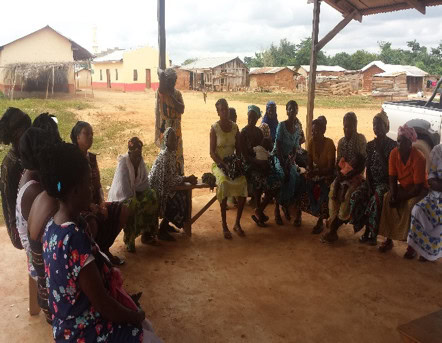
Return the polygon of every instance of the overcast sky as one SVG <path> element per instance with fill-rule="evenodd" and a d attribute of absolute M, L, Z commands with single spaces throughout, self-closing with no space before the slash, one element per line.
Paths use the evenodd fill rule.
<path fill-rule="evenodd" d="M 175 65 L 191 57 L 224 56 L 252 56 L 254 52 L 262 50 L 284 38 L 297 43 L 302 39 L 311 35 L 312 5 L 302 0 L 166 0 L 166 20 L 167 50 Z M 157 46 L 157 17 L 156 0 L 135 0 L 113 1 L 77 0 L 73 2 L 46 0 L 21 0 L 17 1 L 2 1 L 1 9 L 2 15 L 0 35 L 0 46 L 47 25 L 52 27 L 92 52 L 93 28 L 97 27 L 97 39 L 100 49 L 115 47 L 128 48 L 145 45 Z M 391 41 L 394 47 L 406 48 L 406 41 L 416 39 L 423 45 L 436 47 L 442 39 L 442 6 L 428 8 L 426 17 L 416 10 L 410 10 L 380 15 L 365 17 L 362 23 L 353 21 L 331 42 L 324 49 L 325 53 L 333 54 L 343 51 L 351 53 L 359 49 L 377 51 L 377 41 Z M 343 18 L 340 14 L 323 2 L 321 9 L 320 37 L 326 34 L 337 23 Z"/>

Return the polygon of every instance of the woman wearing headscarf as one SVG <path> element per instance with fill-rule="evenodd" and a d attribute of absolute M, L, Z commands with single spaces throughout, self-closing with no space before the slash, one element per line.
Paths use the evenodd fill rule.
<path fill-rule="evenodd" d="M 396 142 L 387 136 L 389 129 L 389 122 L 387 114 L 382 110 L 373 118 L 373 130 L 376 138 L 368 143 L 366 150 L 367 154 L 366 165 L 366 180 L 352 195 L 350 199 L 351 211 L 351 219 L 350 223 L 353 224 L 355 233 L 359 231 L 365 226 L 365 232 L 360 238 L 360 243 L 367 243 L 371 245 L 376 245 L 380 219 L 382 211 L 383 199 L 384 195 L 389 189 L 389 176 L 388 172 L 389 162 L 389 157 L 392 150 L 397 146 Z"/>
<path fill-rule="evenodd" d="M 350 198 L 353 192 L 357 189 L 358 185 L 351 183 L 345 194 L 344 200 L 339 197 L 335 197 L 335 188 L 337 184 L 355 177 L 363 173 L 365 168 L 365 163 L 354 169 L 345 175 L 341 173 L 341 166 L 346 163 L 350 163 L 356 156 L 366 157 L 366 139 L 364 135 L 357 132 L 357 115 L 353 112 L 349 112 L 344 115 L 343 121 L 344 133 L 344 137 L 339 140 L 337 151 L 337 169 L 338 175 L 331 186 L 329 196 L 329 216 L 330 231 L 321 238 L 321 242 L 328 243 L 332 243 L 338 240 L 337 231 L 342 225 L 350 220 Z"/>
<path fill-rule="evenodd" d="M 264 138 L 262 130 L 255 125 L 261 116 L 260 108 L 254 105 L 250 105 L 248 108 L 248 124 L 241 130 L 240 137 L 240 141 L 242 152 L 242 156 L 245 163 L 245 172 L 249 187 L 249 193 L 252 195 L 256 202 L 256 207 L 259 208 L 261 203 L 261 199 L 262 193 L 266 191 L 267 187 L 267 179 L 266 170 L 267 160 L 263 160 L 259 159 L 256 153 L 256 149 L 258 146 L 262 147 Z"/>
<path fill-rule="evenodd" d="M 414 129 L 406 125 L 399 127 L 398 133 L 397 146 L 391 151 L 389 159 L 389 177 L 390 191 L 385 194 L 384 198 L 379 230 L 379 234 L 385 237 L 386 239 L 379 248 L 379 252 L 385 252 L 392 249 L 393 245 L 393 240 L 406 240 L 410 226 L 411 220 L 411 212 L 415 204 L 419 202 L 427 193 L 426 158 L 411 144 L 417 140 L 417 135 Z M 409 249 L 404 256 L 406 258 L 414 257 L 414 253 Z"/>
<path fill-rule="evenodd" d="M 147 244 L 156 245 L 156 237 L 158 229 L 158 199 L 155 191 L 150 188 L 147 170 L 142 155 L 143 142 L 137 137 L 133 137 L 128 142 L 128 153 L 118 156 L 118 163 L 108 196 L 108 202 L 117 202 L 123 204 L 130 209 L 126 225 L 124 227 L 124 236 L 123 240 L 129 252 L 135 252 L 135 240 L 140 234 L 142 243 Z"/>
<path fill-rule="evenodd" d="M 120 265 L 124 263 L 120 258 L 111 254 L 109 249 L 113 244 L 116 238 L 126 224 L 129 211 L 122 203 L 116 202 L 106 203 L 104 200 L 104 194 L 101 183 L 99 167 L 97 161 L 97 156 L 89 151 L 93 143 L 93 128 L 89 123 L 82 121 L 78 121 L 72 129 L 70 137 L 73 144 L 79 148 L 88 160 L 91 171 L 92 202 L 90 206 L 90 211 L 81 213 L 89 225 L 93 237 L 100 248 L 109 258 L 114 265 Z"/>
<path fill-rule="evenodd" d="M 433 148 L 429 158 L 430 162 L 428 181 L 430 190 L 427 196 L 413 207 L 411 218 L 411 224 L 407 240 L 408 243 L 409 257 L 413 257 L 413 252 L 418 252 L 420 261 L 435 261 L 442 257 L 442 213 L 440 209 L 442 205 L 442 143 Z"/>
<path fill-rule="evenodd" d="M 237 197 L 238 205 L 235 225 L 233 230 L 242 238 L 245 234 L 241 227 L 240 222 L 246 197 L 248 196 L 247 181 L 245 177 L 241 172 L 238 167 L 240 160 L 237 156 L 241 154 L 240 135 L 238 126 L 229 119 L 229 108 L 226 99 L 219 99 L 215 104 L 220 120 L 211 126 L 210 135 L 210 156 L 214 162 L 212 166 L 212 172 L 216 179 L 217 191 L 217 198 L 220 203 L 221 211 L 223 235 L 225 239 L 232 239 L 232 235 L 228 227 L 226 218 L 227 202 L 227 197 Z"/>
<path fill-rule="evenodd" d="M 181 121 L 182 114 L 184 113 L 185 107 L 181 92 L 175 88 L 177 77 L 176 70 L 169 68 L 160 73 L 160 84 L 156 96 L 156 120 L 155 141 L 158 147 L 161 147 L 164 137 L 165 130 L 169 127 L 173 128 L 177 137 L 176 161 L 178 173 L 184 176 L 183 138 L 182 140 Z"/>
<path fill-rule="evenodd" d="M 301 180 L 304 190 L 297 201 L 297 208 L 318 218 L 317 223 L 313 229 L 312 233 L 317 234 L 321 233 L 324 227 L 323 220 L 329 218 L 328 199 L 328 195 L 330 190 L 330 186 L 333 181 L 335 168 L 336 154 L 336 148 L 333 140 L 324 136 L 326 129 L 326 118 L 322 116 L 315 119 L 312 123 L 312 138 L 308 145 L 308 162 L 307 173 L 301 176 Z"/>
<path fill-rule="evenodd" d="M 178 143 L 178 139 L 173 128 L 170 127 L 165 130 L 163 147 L 153 165 L 149 175 L 149 181 L 150 187 L 156 191 L 159 204 L 159 216 L 163 219 L 160 225 L 158 236 L 160 240 L 173 241 L 176 239 L 168 233 L 176 231 L 168 224 L 171 223 L 179 228 L 183 228 L 187 217 L 189 205 L 185 191 L 174 191 L 175 186 L 188 182 L 192 184 L 197 184 L 197 178 L 193 175 L 187 177 L 181 176 L 175 162 Z"/>
<path fill-rule="evenodd" d="M 6 145 L 13 145 L 4 158 L 1 165 L 0 184 L 0 190 L 2 201 L 2 208 L 8 233 L 12 243 L 17 249 L 23 249 L 16 225 L 16 206 L 18 187 L 24 169 L 21 164 L 19 150 L 19 142 L 22 135 L 31 125 L 31 120 L 29 116 L 17 108 L 9 107 L 5 112 L 0 120 L 0 143 Z"/>
<path fill-rule="evenodd" d="M 267 105 L 266 106 L 266 112 L 262 120 L 262 123 L 266 123 L 270 129 L 270 131 L 272 142 L 274 142 L 276 138 L 276 132 L 278 124 L 277 111 L 277 107 L 275 102 L 273 101 L 268 101 Z"/>

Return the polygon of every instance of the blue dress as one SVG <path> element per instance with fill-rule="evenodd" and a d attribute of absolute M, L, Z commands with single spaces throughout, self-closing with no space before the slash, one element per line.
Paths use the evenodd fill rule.
<path fill-rule="evenodd" d="M 295 191 L 299 178 L 299 174 L 295 163 L 291 161 L 290 177 L 286 182 L 284 171 L 282 165 L 283 165 L 277 156 L 277 142 L 280 142 L 281 151 L 284 164 L 291 159 L 293 151 L 299 148 L 300 135 L 298 129 L 292 134 L 287 130 L 285 122 L 280 122 L 277 127 L 276 134 L 276 138 L 272 154 L 274 163 L 272 163 L 274 171 L 271 173 L 269 182 L 274 183 L 279 181 L 281 185 L 280 189 L 276 197 L 278 201 L 281 205 L 286 206 L 294 202 L 295 196 Z"/>
<path fill-rule="evenodd" d="M 87 343 L 92 342 L 142 342 L 143 336 L 143 329 L 127 324 L 119 325 L 106 320 L 95 310 L 86 295 L 81 289 L 79 283 L 79 274 L 92 252 L 91 242 L 83 229 L 78 228 L 74 223 L 66 223 L 59 226 L 52 221 L 48 225 L 43 237 L 43 256 L 47 278 L 47 284 L 49 296 L 48 300 L 51 313 L 53 313 L 52 325 L 53 329 L 53 335 L 55 342 Z"/>

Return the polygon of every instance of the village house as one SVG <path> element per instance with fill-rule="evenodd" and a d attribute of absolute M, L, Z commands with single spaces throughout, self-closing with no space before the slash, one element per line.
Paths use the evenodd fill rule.
<path fill-rule="evenodd" d="M 270 90 L 275 89 L 284 90 L 293 90 L 295 87 L 295 82 L 294 78 L 296 73 L 291 69 L 287 67 L 264 67 L 260 68 L 251 68 L 249 73 L 250 77 L 250 89 L 266 89 Z"/>
<path fill-rule="evenodd" d="M 117 90 L 126 92 L 135 91 L 143 91 L 146 89 L 151 89 L 155 90 L 159 87 L 158 70 L 158 66 L 159 54 L 158 50 L 148 46 L 137 48 L 137 49 L 117 50 L 103 56 L 96 58 L 92 61 L 92 84 L 94 88 L 99 88 L 111 90 Z"/>
<path fill-rule="evenodd" d="M 248 69 L 240 58 L 222 57 L 212 57 L 210 58 L 202 58 L 184 66 L 185 69 L 191 72 L 190 79 L 191 89 L 197 90 L 206 89 L 215 91 L 236 90 L 244 89 L 246 87 L 248 79 Z"/>
<path fill-rule="evenodd" d="M 386 64 L 380 61 L 373 61 L 361 69 L 362 77 L 362 87 L 364 92 L 386 92 L 401 93 L 401 95 L 409 93 L 416 93 L 420 91 L 424 88 L 424 78 L 429 74 L 419 68 L 414 66 Z M 379 87 L 384 80 L 384 86 L 390 85 L 393 87 Z"/>
<path fill-rule="evenodd" d="M 74 93 L 76 88 L 75 75 L 75 65 L 80 62 L 89 60 L 93 57 L 91 53 L 73 41 L 59 33 L 49 26 L 45 27 L 4 45 L 0 46 L 0 91 L 10 96 L 22 96 L 37 95 L 40 93 L 46 93 L 46 98 L 49 92 Z"/>
<path fill-rule="evenodd" d="M 319 65 L 318 64 L 316 73 L 317 77 L 326 76 L 340 76 L 344 75 L 345 69 L 339 66 L 331 66 Z M 297 73 L 306 78 L 307 80 L 310 72 L 310 66 L 308 65 L 302 65 L 297 69 Z"/>
<path fill-rule="evenodd" d="M 172 67 L 174 68 L 177 74 L 177 81 L 175 87 L 176 89 L 181 90 L 189 90 L 193 89 L 193 73 L 190 71 L 184 68 L 177 66 Z"/>

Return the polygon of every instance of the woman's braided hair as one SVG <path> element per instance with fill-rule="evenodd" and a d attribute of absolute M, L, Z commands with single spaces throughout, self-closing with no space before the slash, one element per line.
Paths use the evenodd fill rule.
<path fill-rule="evenodd" d="M 83 182 L 87 174 L 90 173 L 90 169 L 88 161 L 82 152 L 73 144 L 61 142 L 52 146 L 42 153 L 39 161 L 40 167 L 40 178 L 42 186 L 50 196 L 63 200 L 75 186 Z"/>

